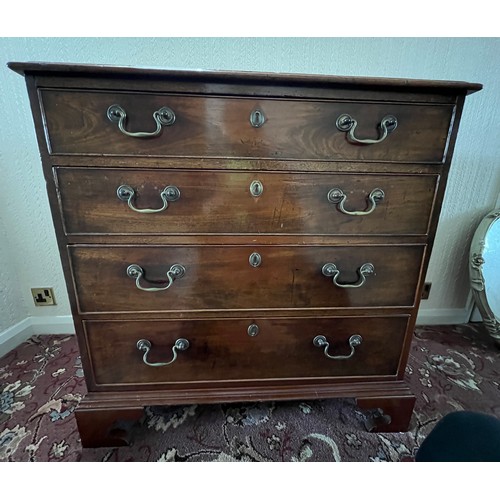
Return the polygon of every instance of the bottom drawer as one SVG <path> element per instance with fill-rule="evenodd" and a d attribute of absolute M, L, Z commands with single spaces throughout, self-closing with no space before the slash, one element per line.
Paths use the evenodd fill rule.
<path fill-rule="evenodd" d="M 266 318 L 187 320 L 102 321 L 87 320 L 84 324 L 91 365 L 91 375 L 95 386 L 116 386 L 161 385 L 185 383 L 220 382 L 252 380 L 388 376 L 397 374 L 401 352 L 410 316 L 389 317 Z M 149 363 L 172 363 L 162 366 L 149 366 L 144 359 Z M 142 345 L 146 350 L 140 350 L 137 346 L 139 340 L 145 340 Z M 179 348 L 172 349 L 179 339 L 188 340 L 177 344 Z M 341 358 L 331 359 L 327 355 Z"/>

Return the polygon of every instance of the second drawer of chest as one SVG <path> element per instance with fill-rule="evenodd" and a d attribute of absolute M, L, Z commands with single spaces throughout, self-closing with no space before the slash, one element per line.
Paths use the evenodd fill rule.
<path fill-rule="evenodd" d="M 425 245 L 333 246 L 151 246 L 127 246 L 77 245 L 68 247 L 75 282 L 79 311 L 84 312 L 110 312 L 296 308 L 374 307 L 379 306 L 413 306 Z"/>
<path fill-rule="evenodd" d="M 58 167 L 55 171 L 66 234 L 201 234 L 242 233 L 379 235 L 427 235 L 438 176 L 434 175 L 332 174 L 269 173 L 253 171 L 208 171 L 109 169 Z"/>
<path fill-rule="evenodd" d="M 92 367 L 91 372 L 96 385 L 172 384 L 178 382 L 231 381 L 243 380 L 324 377 L 395 376 L 398 371 L 409 316 L 380 317 L 346 317 L 314 318 L 260 318 L 203 320 L 93 321 L 85 321 L 84 326 Z"/>

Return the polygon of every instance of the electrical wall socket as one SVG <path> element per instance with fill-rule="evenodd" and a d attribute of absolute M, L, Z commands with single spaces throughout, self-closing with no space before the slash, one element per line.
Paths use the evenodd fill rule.
<path fill-rule="evenodd" d="M 56 305 L 54 293 L 52 288 L 31 288 L 32 296 L 34 300 L 35 306 L 51 306 Z"/>
<path fill-rule="evenodd" d="M 423 287 L 421 299 L 423 300 L 427 300 L 429 297 L 431 289 L 432 283 L 430 282 L 426 282 L 425 284 L 424 282 L 424 287 Z"/>

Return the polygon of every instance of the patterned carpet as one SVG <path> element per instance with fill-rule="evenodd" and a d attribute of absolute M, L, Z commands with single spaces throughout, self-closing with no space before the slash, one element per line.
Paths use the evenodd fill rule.
<path fill-rule="evenodd" d="M 0 461 L 26 462 L 31 461 L 169 461 L 402 461 L 411 460 L 422 441 L 442 416 L 452 411 L 464 409 L 479 411 L 500 417 L 500 352 L 480 323 L 441 327 L 420 327 L 415 332 L 406 377 L 417 399 L 409 433 L 371 434 L 364 431 L 363 416 L 351 399 L 272 403 L 205 405 L 159 408 L 147 408 L 144 421 L 136 425 L 132 446 L 123 448 L 82 449 L 73 413 L 86 390 L 75 336 L 35 336 L 0 360 Z"/>

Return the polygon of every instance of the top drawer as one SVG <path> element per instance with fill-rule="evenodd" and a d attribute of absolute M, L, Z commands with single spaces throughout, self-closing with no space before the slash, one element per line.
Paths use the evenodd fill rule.
<path fill-rule="evenodd" d="M 304 100 L 198 96 L 90 91 L 39 90 L 46 127 L 49 151 L 53 154 L 116 155 L 125 156 L 167 156 L 305 159 L 351 161 L 382 161 L 438 163 L 443 161 L 454 109 L 454 105 L 410 104 L 383 102 L 345 102 Z M 337 125 L 338 118 L 349 115 L 356 123 L 343 120 Z M 107 112 L 114 105 L 120 106 L 121 111 Z M 397 127 L 393 120 L 385 121 L 386 116 L 397 119 Z M 341 130 L 342 125 L 350 125 L 351 130 Z M 167 107 L 169 112 L 157 113 Z"/>

